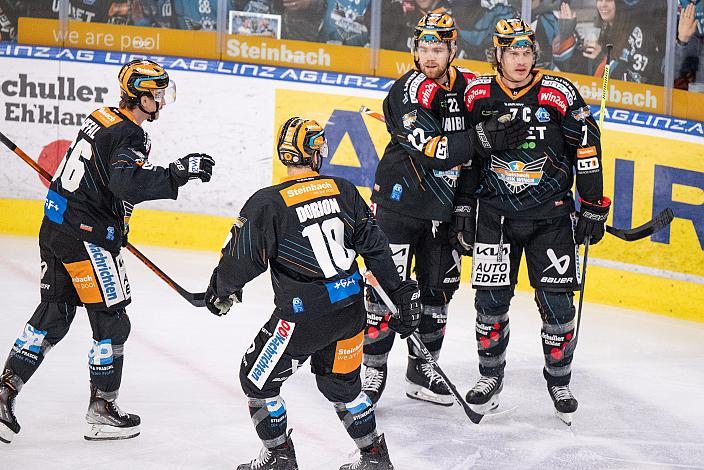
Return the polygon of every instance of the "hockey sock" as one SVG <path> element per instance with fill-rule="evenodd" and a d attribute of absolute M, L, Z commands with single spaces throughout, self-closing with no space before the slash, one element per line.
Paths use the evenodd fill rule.
<path fill-rule="evenodd" d="M 543 349 L 545 360 L 544 376 L 550 385 L 568 385 L 571 377 L 571 366 L 575 345 L 572 341 L 575 327 L 575 309 L 573 303 L 573 292 L 560 293 L 541 290 L 536 290 L 535 300 L 543 320 L 541 335 Z"/>
<path fill-rule="evenodd" d="M 432 353 L 437 361 L 444 338 L 447 319 L 448 305 L 423 305 L 421 320 L 418 330 L 421 340 L 428 350 Z M 416 357 L 422 357 L 422 353 L 414 347 L 408 351 Z"/>
<path fill-rule="evenodd" d="M 503 376 L 506 360 L 505 352 L 509 342 L 510 333 L 508 311 L 513 293 L 513 289 L 501 289 L 499 290 L 477 290 L 475 296 L 475 307 L 477 311 L 476 324 L 476 336 L 479 359 L 479 369 L 482 376 Z"/>
<path fill-rule="evenodd" d="M 364 347 L 364 354 L 372 356 L 387 356 L 392 347 L 394 341 L 395 335 L 388 325 L 388 309 L 383 305 L 371 302 L 366 302 L 367 316 L 367 323 L 365 328 Z"/>
<path fill-rule="evenodd" d="M 41 302 L 22 332 L 13 345 L 4 368 L 10 369 L 18 375 L 23 382 L 27 382 L 39 367 L 51 348 L 65 336 L 75 315 L 76 307 L 63 303 L 55 303 Z"/>
<path fill-rule="evenodd" d="M 89 311 L 88 315 L 93 331 L 93 345 L 89 354 L 89 366 L 90 378 L 99 391 L 110 392 L 120 389 L 124 357 L 124 345 L 129 335 L 131 328 L 130 319 L 123 309 L 116 311 Z"/>
<path fill-rule="evenodd" d="M 342 422 L 351 438 L 354 440 L 358 448 L 362 449 L 371 446 L 374 442 L 377 436 L 374 408 L 369 398 L 362 391 L 354 400 L 348 403 L 344 403 L 338 402 L 334 404 L 338 417 Z"/>
<path fill-rule="evenodd" d="M 286 431 L 287 425 L 287 415 L 285 403 L 281 396 L 279 395 L 267 399 L 253 398 L 248 398 L 248 403 L 250 414 L 256 431 L 265 448 L 272 449 L 283 444 L 287 441 Z"/>

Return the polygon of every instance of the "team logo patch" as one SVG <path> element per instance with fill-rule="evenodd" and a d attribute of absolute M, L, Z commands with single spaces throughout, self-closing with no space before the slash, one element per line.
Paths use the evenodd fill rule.
<path fill-rule="evenodd" d="M 591 114 L 590 108 L 588 106 L 584 106 L 584 107 L 579 108 L 571 112 L 573 118 L 578 121 L 586 121 L 586 120 Z"/>
<path fill-rule="evenodd" d="M 334 373 L 346 374 L 354 371 L 360 367 L 362 362 L 362 354 L 364 338 L 364 332 L 360 331 L 355 337 L 338 341 L 336 344 L 335 356 L 332 371 Z"/>
<path fill-rule="evenodd" d="M 253 364 L 252 368 L 247 376 L 250 381 L 261 390 L 270 375 L 278 362 L 281 358 L 286 348 L 289 343 L 295 327 L 295 323 L 279 319 L 271 336 L 264 346 L 261 352 Z"/>
<path fill-rule="evenodd" d="M 541 181 L 543 174 L 542 169 L 548 157 L 544 157 L 534 161 L 526 163 L 519 161 L 515 161 L 507 162 L 492 154 L 491 170 L 496 173 L 499 179 L 505 183 L 512 193 L 516 194 L 531 186 L 537 186 Z"/>
<path fill-rule="evenodd" d="M 548 111 L 543 107 L 540 107 L 535 113 L 536 118 L 539 122 L 544 123 L 546 123 L 550 121 L 550 115 Z"/>
<path fill-rule="evenodd" d="M 408 129 L 412 129 L 417 119 L 417 110 L 414 110 L 402 116 L 402 123 L 404 128 Z"/>
<path fill-rule="evenodd" d="M 452 169 L 443 171 L 444 170 L 433 170 L 433 175 L 437 178 L 442 178 L 449 187 L 454 188 L 457 186 L 457 181 L 459 177 L 460 173 L 460 167 L 453 167 Z"/>

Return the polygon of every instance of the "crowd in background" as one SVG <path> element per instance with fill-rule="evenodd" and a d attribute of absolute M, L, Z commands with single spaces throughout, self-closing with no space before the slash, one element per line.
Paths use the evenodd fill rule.
<path fill-rule="evenodd" d="M 632 82 L 663 85 L 667 14 L 667 0 L 532 0 L 532 22 L 540 49 L 539 68 L 600 76 L 606 63 L 606 44 L 612 44 L 611 71 L 613 78 Z M 358 46 L 370 46 L 372 0 L 226 0 L 232 33 L 272 36 L 288 39 Z M 452 13 L 460 28 L 458 57 L 484 61 L 494 27 L 499 18 L 520 16 L 521 0 L 382 0 L 380 48 L 401 51 L 411 50 L 413 26 L 425 12 L 443 9 Z M 217 0 L 69 0 L 69 19 L 93 22 L 210 31 L 217 29 Z M 704 82 L 704 0 L 672 0 L 678 2 L 678 23 L 676 43 L 675 86 L 683 88 L 694 82 Z M 0 0 L 0 37 L 4 40 L 16 40 L 17 17 L 58 18 L 59 0 Z M 699 84 L 691 88 L 699 90 Z"/>

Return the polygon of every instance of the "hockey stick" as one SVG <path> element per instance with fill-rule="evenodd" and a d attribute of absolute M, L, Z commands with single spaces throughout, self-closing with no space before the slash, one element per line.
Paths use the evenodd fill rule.
<path fill-rule="evenodd" d="M 197 307 L 201 307 L 205 306 L 205 293 L 191 293 L 187 291 L 178 284 L 136 248 L 128 242 L 126 246 L 127 249 L 188 302 Z M 1 132 L 0 133 L 0 141 L 13 152 L 28 164 L 48 182 L 52 182 L 52 175 L 41 166 Z"/>
<path fill-rule="evenodd" d="M 410 337 L 410 339 L 413 344 L 421 353 L 426 361 L 441 378 L 450 391 L 455 400 L 464 410 L 469 419 L 475 424 L 479 424 L 485 416 L 472 410 L 456 389 L 455 385 L 451 382 L 444 372 L 437 363 L 431 354 L 422 342 L 418 333 L 414 331 Z M 371 272 L 367 270 L 364 274 L 365 279 L 375 290 L 389 310 L 392 315 L 397 315 L 398 311 L 396 307 L 387 294 L 379 284 L 378 281 Z"/>
<path fill-rule="evenodd" d="M 574 347 L 576 347 L 579 336 L 579 331 L 581 322 L 584 293 L 586 282 L 586 278 L 588 259 L 588 252 L 591 240 L 591 235 L 586 235 L 584 240 L 585 246 L 584 255 L 581 268 L 582 272 L 580 287 L 580 295 L 577 312 L 577 320 L 575 334 L 573 339 L 574 343 Z M 602 93 L 600 107 L 599 129 L 603 130 L 603 119 L 605 110 L 608 91 L 608 87 L 611 53 L 613 46 L 612 44 L 607 44 L 606 47 L 607 52 L 606 57 L 606 62 L 602 84 Z"/>

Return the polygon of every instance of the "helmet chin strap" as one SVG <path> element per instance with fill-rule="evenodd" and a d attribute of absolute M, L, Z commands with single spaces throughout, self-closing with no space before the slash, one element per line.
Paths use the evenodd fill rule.
<path fill-rule="evenodd" d="M 148 121 L 152 123 L 155 119 L 156 121 L 156 116 L 158 113 L 160 109 L 160 107 L 159 103 L 155 101 L 156 109 L 153 113 L 148 111 L 142 106 L 141 101 L 141 96 L 140 96 L 137 101 L 139 109 L 143 112 L 149 116 Z"/>

